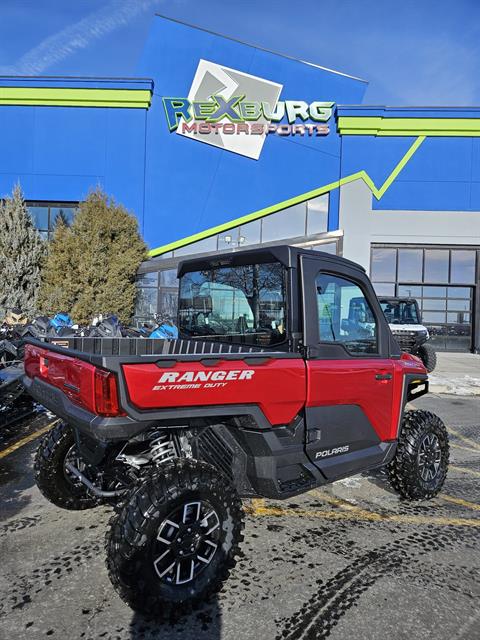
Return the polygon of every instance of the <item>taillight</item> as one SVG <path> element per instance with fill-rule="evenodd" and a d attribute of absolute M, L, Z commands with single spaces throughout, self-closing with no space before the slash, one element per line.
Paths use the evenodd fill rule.
<path fill-rule="evenodd" d="M 28 377 L 33 378 L 35 374 L 39 372 L 39 352 L 32 345 L 28 344 L 25 346 L 24 359 L 24 366 L 25 372 Z"/>
<path fill-rule="evenodd" d="M 26 345 L 25 354 L 25 371 L 28 377 L 33 378 L 38 377 L 51 385 L 60 389 L 71 402 L 86 409 L 92 413 L 107 417 L 125 415 L 119 405 L 116 377 L 114 373 L 98 368 L 88 362 L 31 345 Z"/>
<path fill-rule="evenodd" d="M 97 368 L 96 367 L 94 381 L 94 395 L 95 399 L 96 413 L 108 417 L 122 415 L 119 405 L 118 398 L 116 378 L 114 373 Z"/>

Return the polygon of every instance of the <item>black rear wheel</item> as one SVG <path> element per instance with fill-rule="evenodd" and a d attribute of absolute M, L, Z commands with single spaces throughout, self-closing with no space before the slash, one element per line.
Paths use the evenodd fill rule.
<path fill-rule="evenodd" d="M 400 431 L 397 450 L 394 458 L 387 467 L 390 482 L 396 491 L 404 498 L 414 500 L 431 498 L 438 494 L 444 483 L 448 469 L 449 457 L 449 446 L 447 429 L 439 417 L 427 411 L 416 410 L 406 412 Z"/>
<path fill-rule="evenodd" d="M 139 483 L 122 509 L 112 520 L 106 539 L 107 566 L 112 583 L 122 598 L 134 609 L 159 618 L 167 618 L 185 613 L 202 602 L 221 588 L 235 562 L 242 536 L 243 514 L 239 497 L 230 483 L 209 464 L 192 460 L 179 460 L 164 465 Z"/>
<path fill-rule="evenodd" d="M 37 451 L 34 467 L 36 484 L 43 495 L 52 503 L 61 508 L 69 510 L 82 510 L 94 507 L 99 503 L 87 490 L 85 486 L 72 474 L 67 470 L 65 465 L 68 461 L 88 475 L 88 471 L 77 450 L 72 429 L 65 422 L 61 422 L 44 436 Z"/>

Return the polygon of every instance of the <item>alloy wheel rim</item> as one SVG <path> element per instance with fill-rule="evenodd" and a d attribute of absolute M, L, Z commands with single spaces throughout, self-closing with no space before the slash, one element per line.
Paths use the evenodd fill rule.
<path fill-rule="evenodd" d="M 217 552 L 220 542 L 221 529 L 219 516 L 210 503 L 204 500 L 197 500 L 183 503 L 169 514 L 163 521 L 159 527 L 153 550 L 154 559 L 153 563 L 156 574 L 164 582 L 170 585 L 182 585 L 193 581 L 210 564 Z"/>
<path fill-rule="evenodd" d="M 439 440 L 436 434 L 431 433 L 425 435 L 420 444 L 417 457 L 418 466 L 421 478 L 426 482 L 433 480 L 437 476 L 440 466 L 442 458 L 442 454 Z"/>

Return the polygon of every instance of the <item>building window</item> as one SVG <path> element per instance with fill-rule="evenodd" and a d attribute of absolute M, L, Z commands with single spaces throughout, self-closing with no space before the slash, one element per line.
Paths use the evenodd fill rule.
<path fill-rule="evenodd" d="M 305 247 L 306 248 L 331 254 L 332 255 L 338 255 L 338 246 L 337 242 L 323 242 L 321 243 Z"/>
<path fill-rule="evenodd" d="M 46 202 L 37 202 L 27 201 L 26 204 L 36 227 L 43 238 L 49 240 L 52 236 L 58 219 L 62 218 L 67 225 L 71 224 L 78 210 L 78 203 Z"/>
<path fill-rule="evenodd" d="M 372 279 L 376 281 L 383 282 L 395 281 L 396 275 L 396 255 L 397 253 L 395 249 L 382 248 L 372 251 L 371 270 Z"/>
<path fill-rule="evenodd" d="M 450 283 L 464 283 L 473 284 L 475 281 L 475 252 L 470 250 L 452 250 L 451 255 L 451 264 Z"/>
<path fill-rule="evenodd" d="M 448 282 L 449 274 L 449 250 L 431 249 L 426 249 L 424 256 L 424 278 L 426 282 L 440 282 L 438 283 Z"/>
<path fill-rule="evenodd" d="M 307 207 L 305 202 L 294 206 L 266 217 L 262 219 L 262 242 L 270 242 L 292 237 L 298 237 L 306 235 L 306 227 Z"/>
<path fill-rule="evenodd" d="M 325 194 L 307 201 L 307 227 L 306 234 L 309 235 L 327 232 L 328 226 L 328 215 L 329 199 L 328 194 Z"/>
<path fill-rule="evenodd" d="M 136 279 L 137 288 L 136 311 L 136 315 L 143 320 L 151 320 L 157 312 L 158 298 L 158 272 L 138 275 Z"/>
<path fill-rule="evenodd" d="M 277 241 L 285 241 L 293 245 L 334 254 L 339 253 L 340 239 L 322 238 L 320 234 L 326 234 L 328 227 L 329 194 L 328 193 L 264 217 L 247 223 L 227 231 L 180 248 L 162 255 L 155 259 L 157 271 L 140 275 L 136 278 L 138 291 L 135 315 L 137 324 L 152 323 L 154 313 L 166 314 L 174 319 L 177 314 L 178 282 L 174 265 L 184 256 L 202 253 L 214 253 L 218 251 L 227 251 Z M 154 268 L 154 263 L 150 263 L 150 268 Z"/>
<path fill-rule="evenodd" d="M 375 283 L 374 285 L 377 296 L 394 296 L 395 294 L 395 284 L 393 283 Z"/>
<path fill-rule="evenodd" d="M 159 312 L 167 315 L 174 320 L 177 314 L 178 298 L 178 290 L 179 284 L 176 269 L 169 269 L 159 272 L 159 286 L 158 309 Z"/>
<path fill-rule="evenodd" d="M 372 245 L 371 254 L 371 271 L 372 279 L 377 295 L 408 297 L 417 299 L 422 315 L 422 321 L 429 329 L 433 346 L 440 350 L 470 350 L 472 341 L 472 326 L 475 277 L 477 260 L 480 259 L 480 247 L 451 249 L 446 247 L 423 247 L 379 246 Z"/>
<path fill-rule="evenodd" d="M 292 206 L 272 214 L 191 244 L 176 250 L 161 257 L 168 258 L 203 253 L 210 253 L 266 243 L 322 234 L 328 231 L 329 193 Z"/>
<path fill-rule="evenodd" d="M 178 288 L 177 269 L 167 269 L 154 272 L 139 274 L 136 279 L 137 293 L 135 316 L 138 324 L 153 324 L 156 313 L 169 316 L 172 320 L 176 318 L 177 308 Z"/>
<path fill-rule="evenodd" d="M 423 267 L 423 249 L 399 249 L 398 254 L 398 279 L 404 282 L 412 282 L 421 281 L 423 277 L 422 271 Z"/>

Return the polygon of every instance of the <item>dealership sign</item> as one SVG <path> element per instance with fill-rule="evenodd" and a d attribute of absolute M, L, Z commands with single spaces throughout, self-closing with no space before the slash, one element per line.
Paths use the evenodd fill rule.
<path fill-rule="evenodd" d="M 297 100 L 280 101 L 279 98 L 283 85 L 238 71 L 204 60 L 200 60 L 188 97 L 164 97 L 163 102 L 169 131 L 255 159 L 259 158 L 267 135 L 275 134 L 279 136 L 326 136 L 329 132 L 328 121 L 332 114 L 333 102 L 308 102 Z"/>

